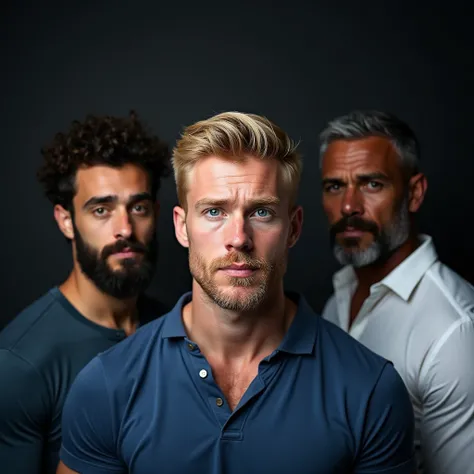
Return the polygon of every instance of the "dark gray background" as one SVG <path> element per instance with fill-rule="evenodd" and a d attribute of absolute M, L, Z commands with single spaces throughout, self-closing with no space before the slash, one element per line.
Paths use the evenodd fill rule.
<path fill-rule="evenodd" d="M 300 200 L 306 210 L 303 237 L 291 253 L 286 286 L 303 292 L 318 312 L 331 291 L 331 275 L 337 267 L 329 250 L 326 224 L 320 205 L 317 135 L 328 119 L 354 108 L 378 108 L 394 112 L 411 124 L 420 138 L 429 188 L 421 216 L 422 230 L 433 235 L 442 259 L 469 280 L 474 281 L 471 226 L 473 170 L 472 158 L 473 44 L 468 2 L 427 3 L 425 8 L 414 1 L 262 2 L 109 2 L 91 1 L 54 3 L 48 2 L 12 2 L 3 9 L 0 21 L 3 104 L 1 118 L 2 148 L 1 198 L 3 205 L 1 228 L 2 271 L 0 327 L 12 318 L 19 310 L 66 277 L 71 265 L 70 250 L 56 227 L 50 205 L 43 196 L 34 174 L 40 162 L 39 148 L 76 118 L 81 119 L 88 113 L 126 114 L 134 107 L 155 131 L 172 144 L 184 126 L 226 109 L 264 114 L 285 128 L 301 145 L 305 164 Z M 162 190 L 162 212 L 159 224 L 161 250 L 159 270 L 149 292 L 170 305 L 190 286 L 186 251 L 175 241 L 171 210 L 176 201 L 173 179 L 169 178 Z"/>

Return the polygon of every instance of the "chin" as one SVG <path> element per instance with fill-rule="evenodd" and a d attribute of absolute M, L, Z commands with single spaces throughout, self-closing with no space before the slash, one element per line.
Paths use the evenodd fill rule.
<path fill-rule="evenodd" d="M 255 284 L 250 286 L 230 285 L 219 285 L 217 288 L 217 292 L 224 297 L 238 301 L 239 300 L 248 298 L 254 294 L 260 293 L 260 286 Z"/>

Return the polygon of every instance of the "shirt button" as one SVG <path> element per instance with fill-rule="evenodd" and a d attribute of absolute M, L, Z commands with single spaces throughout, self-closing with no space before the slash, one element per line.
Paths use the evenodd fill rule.
<path fill-rule="evenodd" d="M 222 398 L 218 397 L 216 400 L 216 404 L 219 408 L 220 407 L 222 406 L 224 402 L 223 402 Z"/>
<path fill-rule="evenodd" d="M 205 378 L 206 378 L 208 374 L 206 370 L 204 369 L 202 369 L 201 371 L 200 369 L 199 376 L 204 379 Z"/>
<path fill-rule="evenodd" d="M 189 350 L 194 350 L 195 348 L 194 344 L 190 343 L 187 344 Z"/>

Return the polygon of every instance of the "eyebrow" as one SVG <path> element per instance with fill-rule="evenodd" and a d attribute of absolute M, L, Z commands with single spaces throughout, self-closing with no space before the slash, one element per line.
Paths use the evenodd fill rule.
<path fill-rule="evenodd" d="M 197 201 L 195 205 L 196 209 L 206 206 L 218 207 L 222 207 L 227 205 L 232 201 L 229 199 L 223 199 L 215 198 L 217 199 L 209 198 L 204 198 Z M 253 206 L 276 205 L 275 206 L 280 204 L 280 199 L 276 197 L 262 197 L 250 201 L 250 204 Z"/>
<path fill-rule="evenodd" d="M 358 174 L 356 179 L 359 181 L 365 181 L 378 180 L 389 181 L 389 177 L 385 174 L 380 172 L 376 172 L 372 173 Z M 328 184 L 341 183 L 345 180 L 335 177 L 327 177 L 322 179 L 322 184 L 323 186 Z"/>
<path fill-rule="evenodd" d="M 96 205 L 114 203 L 118 202 L 118 195 L 106 195 L 104 196 L 95 196 L 86 201 L 87 202 L 83 205 L 83 209 Z M 127 201 L 127 205 L 129 205 L 137 202 L 149 200 L 149 201 L 153 200 L 151 194 L 147 192 L 141 192 L 143 193 L 138 193 L 130 196 Z"/>

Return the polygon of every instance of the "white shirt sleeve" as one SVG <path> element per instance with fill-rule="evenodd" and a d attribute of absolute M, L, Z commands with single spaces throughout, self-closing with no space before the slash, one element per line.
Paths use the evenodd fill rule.
<path fill-rule="evenodd" d="M 433 349 L 433 353 L 426 362 L 426 369 L 422 368 L 420 381 L 423 395 L 423 410 L 421 422 L 421 436 L 424 464 L 424 473 L 429 474 L 474 474 L 474 322 L 466 318 L 455 323 Z"/>

